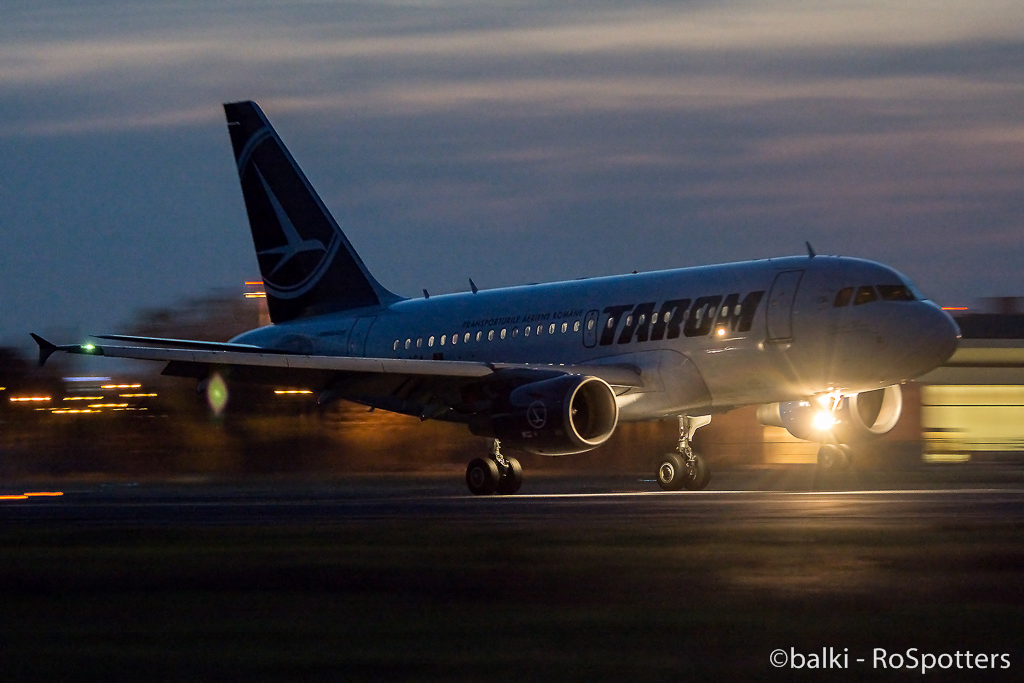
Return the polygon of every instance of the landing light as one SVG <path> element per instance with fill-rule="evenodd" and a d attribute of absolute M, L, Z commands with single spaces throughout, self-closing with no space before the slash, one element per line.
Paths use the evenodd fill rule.
<path fill-rule="evenodd" d="M 726 331 L 725 328 L 719 328 L 717 331 L 717 335 L 720 337 L 725 335 Z"/>
<path fill-rule="evenodd" d="M 838 422 L 830 411 L 817 411 L 812 418 L 812 425 L 815 430 L 820 431 L 826 431 L 831 429 Z"/>

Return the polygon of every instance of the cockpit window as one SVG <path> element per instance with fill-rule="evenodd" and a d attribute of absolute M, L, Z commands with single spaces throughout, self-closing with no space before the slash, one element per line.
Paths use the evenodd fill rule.
<path fill-rule="evenodd" d="M 869 285 L 862 285 L 857 290 L 854 300 L 854 304 L 855 306 L 869 303 L 877 300 L 878 296 L 874 288 Z"/>
<path fill-rule="evenodd" d="M 883 300 L 890 301 L 914 301 L 916 297 L 905 285 L 900 284 L 898 285 L 878 285 L 877 289 Z"/>
<path fill-rule="evenodd" d="M 834 301 L 834 307 L 845 307 L 850 303 L 854 289 L 853 287 L 846 287 L 838 292 Z"/>

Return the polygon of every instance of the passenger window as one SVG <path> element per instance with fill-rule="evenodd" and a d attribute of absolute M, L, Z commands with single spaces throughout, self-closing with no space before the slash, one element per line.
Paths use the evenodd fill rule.
<path fill-rule="evenodd" d="M 629 328 L 630 327 L 632 326 L 633 319 L 633 315 L 628 315 L 626 318 L 625 323 L 625 327 Z"/>
<path fill-rule="evenodd" d="M 549 325 L 548 334 L 553 334 L 555 333 L 555 329 L 556 327 L 554 323 L 553 323 Z"/>
<path fill-rule="evenodd" d="M 651 317 L 651 323 L 655 325 L 658 321 L 658 313 L 653 313 Z"/>
<path fill-rule="evenodd" d="M 518 334 L 518 328 L 513 328 L 511 335 L 513 339 L 517 338 Z"/>
<path fill-rule="evenodd" d="M 488 333 L 487 337 L 488 341 L 493 341 L 494 337 L 494 331 L 493 329 L 488 331 Z"/>
<path fill-rule="evenodd" d="M 453 336 L 452 334 L 451 341 L 452 345 L 456 345 L 458 342 L 459 336 L 458 334 L 454 334 Z"/>
<path fill-rule="evenodd" d="M 854 288 L 852 287 L 846 287 L 839 291 L 836 296 L 834 302 L 834 307 L 844 307 L 850 304 Z"/>
<path fill-rule="evenodd" d="M 504 340 L 506 337 L 506 328 L 502 328 L 500 332 L 500 339 Z"/>
<path fill-rule="evenodd" d="M 907 286 L 901 285 L 878 285 L 877 289 L 883 300 L 890 301 L 913 301 L 916 299 Z"/>
<path fill-rule="evenodd" d="M 673 314 L 673 311 L 670 310 L 665 313 L 664 318 L 664 322 L 667 323 L 670 321 Z"/>
<path fill-rule="evenodd" d="M 476 342 L 481 342 L 483 336 L 483 332 L 482 331 L 478 331 L 475 338 Z"/>
<path fill-rule="evenodd" d="M 411 343 L 411 339 L 406 339 L 404 346 L 405 349 L 408 350 L 410 349 Z"/>
<path fill-rule="evenodd" d="M 587 321 L 587 327 L 588 331 L 590 331 L 594 330 L 595 326 L 595 320 L 591 319 Z"/>
<path fill-rule="evenodd" d="M 446 344 L 446 335 L 442 335 L 440 339 L 440 345 L 443 346 Z"/>
<path fill-rule="evenodd" d="M 529 326 L 528 326 L 524 328 L 524 335 L 525 337 L 529 337 L 531 333 L 531 329 L 533 329 Z"/>
<path fill-rule="evenodd" d="M 396 351 L 399 349 L 400 342 L 398 341 L 400 340 L 395 340 L 393 346 L 393 350 Z"/>
<path fill-rule="evenodd" d="M 869 303 L 877 300 L 878 296 L 875 290 L 872 286 L 865 285 L 859 287 L 854 298 L 854 304 L 855 306 Z"/>
<path fill-rule="evenodd" d="M 606 326 L 608 329 L 612 329 L 615 325 L 616 321 L 614 317 L 610 316 L 607 321 Z"/>
<path fill-rule="evenodd" d="M 464 336 L 464 340 L 463 338 L 464 343 L 469 343 L 469 342 L 471 338 L 471 335 L 468 331 Z"/>
<path fill-rule="evenodd" d="M 563 322 L 561 326 L 561 333 L 566 333 L 568 329 L 568 324 L 567 322 Z"/>
<path fill-rule="evenodd" d="M 543 328 L 544 329 L 543 325 L 538 325 L 536 329 L 536 334 L 540 336 L 543 332 Z"/>
<path fill-rule="evenodd" d="M 574 323 L 573 331 L 575 332 L 579 332 L 580 330 L 580 321 L 576 320 Z"/>
<path fill-rule="evenodd" d="M 432 347 L 434 346 L 435 338 L 436 337 L 432 336 L 428 339 L 428 347 Z"/>
<path fill-rule="evenodd" d="M 416 348 L 422 348 L 423 340 L 422 338 L 417 338 L 416 343 Z"/>

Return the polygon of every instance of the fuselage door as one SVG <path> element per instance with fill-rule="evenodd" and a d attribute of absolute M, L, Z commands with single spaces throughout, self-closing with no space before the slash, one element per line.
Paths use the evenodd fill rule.
<path fill-rule="evenodd" d="M 592 348 L 596 346 L 597 342 L 597 323 L 599 315 L 599 311 L 595 310 L 590 310 L 585 317 L 583 332 L 583 343 L 585 347 Z"/>
<path fill-rule="evenodd" d="M 349 336 L 347 351 L 348 356 L 358 357 L 365 355 L 365 347 L 368 333 L 377 317 L 361 317 L 356 320 Z"/>
<path fill-rule="evenodd" d="M 766 316 L 767 320 L 767 336 L 770 341 L 790 340 L 793 336 L 792 311 L 794 301 L 803 273 L 802 269 L 793 271 L 785 271 L 777 274 L 770 292 Z"/>

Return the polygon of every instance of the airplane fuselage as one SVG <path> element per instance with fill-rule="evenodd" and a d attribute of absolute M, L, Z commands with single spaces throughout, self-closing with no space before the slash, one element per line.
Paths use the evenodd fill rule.
<path fill-rule="evenodd" d="M 905 278 L 886 266 L 860 259 L 819 256 L 783 258 L 496 289 L 403 300 L 387 306 L 358 309 L 265 327 L 241 335 L 232 341 L 303 354 L 552 365 L 630 365 L 642 374 L 644 386 L 616 392 L 622 420 L 646 420 L 688 412 L 717 412 L 741 405 L 793 400 L 832 392 L 853 393 L 893 385 L 924 372 L 952 353 L 956 326 L 935 304 L 917 299 Z M 876 287 L 875 299 L 836 306 L 840 290 Z M 881 297 L 879 287 L 897 288 L 899 296 Z"/>

